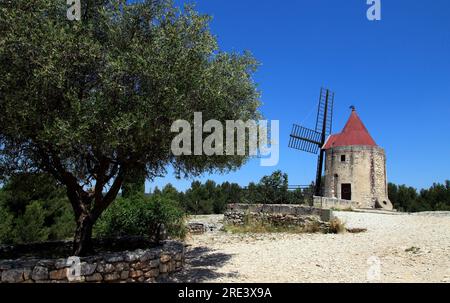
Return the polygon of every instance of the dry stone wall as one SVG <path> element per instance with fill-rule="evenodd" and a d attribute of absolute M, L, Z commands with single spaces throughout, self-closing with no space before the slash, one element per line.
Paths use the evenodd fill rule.
<path fill-rule="evenodd" d="M 335 198 L 321 197 L 315 196 L 314 195 L 313 200 L 314 207 L 326 209 L 338 210 L 342 210 L 357 209 L 362 208 L 362 204 L 358 202 L 354 201 L 339 199 Z"/>
<path fill-rule="evenodd" d="M 151 283 L 165 278 L 171 273 L 181 270 L 184 264 L 185 258 L 185 248 L 183 243 L 172 241 L 167 241 L 161 246 L 153 248 L 115 253 L 107 253 L 89 257 L 79 258 L 45 259 L 34 259 L 0 260 L 0 283 L 34 283 L 95 282 L 144 282 Z"/>
<path fill-rule="evenodd" d="M 332 215 L 331 210 L 323 209 L 312 207 L 297 205 L 274 205 L 252 204 L 232 204 L 227 207 L 224 218 L 225 224 L 238 226 L 247 224 L 249 220 L 264 222 L 268 222 L 275 225 L 282 226 L 297 226 L 306 227 L 310 224 L 312 224 L 330 221 Z"/>

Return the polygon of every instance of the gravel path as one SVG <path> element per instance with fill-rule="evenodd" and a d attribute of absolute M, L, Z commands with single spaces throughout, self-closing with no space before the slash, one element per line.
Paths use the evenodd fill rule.
<path fill-rule="evenodd" d="M 189 246 L 187 265 L 184 271 L 174 276 L 172 281 L 199 282 L 357 282 L 450 282 L 450 213 L 409 215 L 395 215 L 349 212 L 335 212 L 335 215 L 345 222 L 347 228 L 367 228 L 367 232 L 358 234 L 325 235 L 321 234 L 281 234 L 239 235 L 217 232 L 191 237 L 188 241 Z M 213 216 L 208 219 L 209 223 L 219 220 L 221 216 Z"/>

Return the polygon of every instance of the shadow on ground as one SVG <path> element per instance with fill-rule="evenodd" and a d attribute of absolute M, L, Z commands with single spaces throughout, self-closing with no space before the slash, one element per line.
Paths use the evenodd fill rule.
<path fill-rule="evenodd" d="M 216 253 L 208 247 L 196 247 L 194 248 L 188 248 L 186 255 L 186 263 L 182 271 L 170 275 L 166 280 L 160 282 L 175 282 L 193 283 L 208 282 L 215 279 L 223 277 L 236 277 L 238 273 L 226 273 L 226 274 L 217 272 L 218 269 L 231 259 L 232 255 L 220 253 Z"/>

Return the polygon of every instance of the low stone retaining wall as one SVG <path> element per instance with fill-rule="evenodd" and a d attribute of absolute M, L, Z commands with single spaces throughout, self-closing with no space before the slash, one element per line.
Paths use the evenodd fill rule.
<path fill-rule="evenodd" d="M 334 198 L 322 197 L 314 196 L 313 201 L 314 207 L 326 209 L 335 209 L 339 210 L 356 209 L 362 208 L 362 204 L 358 202 Z"/>
<path fill-rule="evenodd" d="M 185 256 L 185 248 L 183 243 L 172 241 L 166 241 L 163 245 L 154 248 L 114 253 L 107 253 L 89 257 L 61 259 L 34 259 L 0 260 L 0 283 L 25 283 L 84 282 L 155 282 L 162 278 L 166 278 L 170 273 L 181 270 L 184 264 Z"/>
<path fill-rule="evenodd" d="M 205 224 L 201 223 L 188 223 L 187 228 L 189 233 L 195 235 L 204 234 L 207 230 L 207 228 Z"/>
<path fill-rule="evenodd" d="M 331 210 L 322 209 L 313 207 L 298 205 L 285 205 L 251 204 L 229 204 L 224 216 L 225 224 L 232 225 L 245 225 L 249 219 L 259 221 L 266 221 L 272 224 L 282 226 L 306 226 L 309 224 L 316 222 L 329 222 L 331 218 L 332 214 Z"/>
<path fill-rule="evenodd" d="M 222 229 L 223 226 L 224 225 L 218 222 L 210 223 L 212 222 L 202 222 L 198 221 L 200 222 L 190 222 L 187 224 L 187 228 L 188 232 L 192 235 L 198 235 L 206 233 L 218 231 Z"/>

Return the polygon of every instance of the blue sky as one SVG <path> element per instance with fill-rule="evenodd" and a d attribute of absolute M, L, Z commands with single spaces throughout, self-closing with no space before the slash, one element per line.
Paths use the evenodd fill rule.
<path fill-rule="evenodd" d="M 244 185 L 278 169 L 288 173 L 290 184 L 308 184 L 315 178 L 316 156 L 292 150 L 287 147 L 292 123 L 302 123 L 313 128 L 320 86 L 330 87 L 336 94 L 333 132 L 340 132 L 350 114 L 349 105 L 355 105 L 360 116 L 377 143 L 386 149 L 388 178 L 391 182 L 423 188 L 450 178 L 450 17 L 450 0 L 382 0 L 382 21 L 369 22 L 366 17 L 368 6 L 365 0 L 282 0 L 278 1 L 258 0 L 198 0 L 197 7 L 198 11 L 214 16 L 210 29 L 217 36 L 221 50 L 241 52 L 248 49 L 262 64 L 255 77 L 262 95 L 262 112 L 268 120 L 280 120 L 280 161 L 277 167 L 259 167 L 259 160 L 253 160 L 237 172 L 224 175 L 206 175 L 199 180 L 213 179 L 218 182 L 230 181 Z M 171 173 L 166 177 L 147 184 L 147 189 L 171 183 L 179 189 L 186 189 L 193 180 L 176 180 Z"/>

